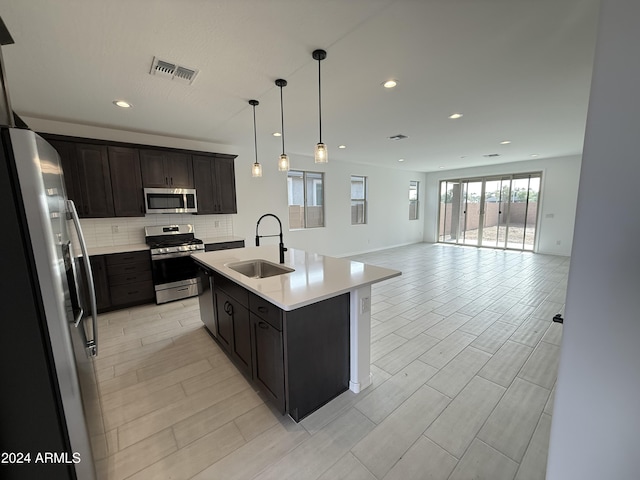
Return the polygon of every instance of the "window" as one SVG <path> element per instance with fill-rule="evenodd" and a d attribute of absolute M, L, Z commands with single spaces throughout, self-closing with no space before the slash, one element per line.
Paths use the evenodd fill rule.
<path fill-rule="evenodd" d="M 323 180 L 324 174 L 316 172 L 289 171 L 287 180 L 289 213 L 289 225 L 290 229 L 312 228 L 324 226 L 324 191 Z"/>
<path fill-rule="evenodd" d="M 351 176 L 351 224 L 354 225 L 367 223 L 367 181 L 365 176 Z"/>
<path fill-rule="evenodd" d="M 409 220 L 418 220 L 418 214 L 419 200 L 418 202 L 419 194 L 419 181 L 410 181 L 409 192 Z"/>

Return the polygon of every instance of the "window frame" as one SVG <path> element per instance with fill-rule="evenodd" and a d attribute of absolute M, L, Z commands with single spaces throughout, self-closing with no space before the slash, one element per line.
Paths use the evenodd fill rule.
<path fill-rule="evenodd" d="M 292 178 L 302 178 L 303 193 L 302 191 L 303 202 L 302 206 L 303 210 L 302 226 L 291 227 L 291 213 L 289 216 L 289 230 L 299 230 L 325 227 L 325 203 L 324 199 L 325 185 L 325 177 L 324 172 L 297 170 L 289 170 L 287 173 L 287 201 L 289 211 L 292 206 L 301 206 L 297 204 L 291 205 L 292 187 Z M 308 175 L 320 176 L 320 179 L 312 177 L 311 179 L 316 187 L 319 182 L 321 186 L 321 192 L 320 205 L 308 205 L 307 201 L 310 192 L 317 203 L 318 197 L 318 189 L 314 188 L 312 192 L 308 191 Z M 322 223 L 318 225 L 309 226 L 308 214 L 310 206 L 317 207 L 321 207 L 321 215 Z"/>
<path fill-rule="evenodd" d="M 409 220 L 419 220 L 419 194 L 420 196 L 419 186 L 420 182 L 415 180 L 410 180 L 409 185 L 409 190 L 408 194 L 409 198 Z M 415 185 L 415 199 L 412 199 L 412 190 Z"/>
<path fill-rule="evenodd" d="M 362 222 L 354 221 L 353 211 L 351 217 L 351 225 L 366 225 L 368 222 L 368 178 L 363 175 L 350 175 L 350 193 L 351 199 L 350 206 L 352 210 L 355 202 L 361 202 L 363 207 Z M 354 179 L 362 180 L 363 186 L 363 196 L 357 198 L 353 196 L 353 185 Z"/>

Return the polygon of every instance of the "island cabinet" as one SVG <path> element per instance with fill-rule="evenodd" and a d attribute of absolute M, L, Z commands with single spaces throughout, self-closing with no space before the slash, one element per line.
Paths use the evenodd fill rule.
<path fill-rule="evenodd" d="M 230 214 L 237 213 L 234 165 L 234 156 L 226 156 L 218 155 L 214 156 L 192 155 L 195 186 L 198 196 L 198 214 Z"/>
<path fill-rule="evenodd" d="M 281 413 L 287 413 L 297 422 L 349 388 L 349 368 L 350 342 L 349 333 L 350 297 L 347 293 L 290 311 L 285 311 L 217 272 L 211 272 L 214 288 L 214 309 L 217 321 L 204 323 L 216 325 L 213 336 L 240 370 L 266 395 Z"/>
<path fill-rule="evenodd" d="M 140 149 L 140 156 L 143 186 L 153 188 L 194 188 L 194 179 L 192 166 L 191 155 L 183 153 L 160 150 L 150 150 Z"/>

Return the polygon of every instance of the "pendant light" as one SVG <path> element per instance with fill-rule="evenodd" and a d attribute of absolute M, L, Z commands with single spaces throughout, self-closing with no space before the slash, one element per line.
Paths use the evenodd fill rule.
<path fill-rule="evenodd" d="M 255 161 L 252 167 L 252 177 L 262 177 L 262 165 L 258 162 L 257 147 L 257 135 L 256 124 L 255 107 L 260 103 L 256 100 L 249 100 L 249 104 L 253 107 L 253 118 L 254 140 Z"/>
<path fill-rule="evenodd" d="M 279 158 L 278 165 L 278 171 L 289 171 L 290 166 L 289 162 L 289 158 L 285 152 L 284 120 L 283 107 L 283 101 L 282 88 L 287 86 L 287 81 L 283 79 L 278 79 L 274 82 L 280 89 L 280 95 L 281 117 L 281 125 L 282 153 Z"/>
<path fill-rule="evenodd" d="M 322 128 L 321 105 L 321 73 L 320 62 L 326 58 L 326 51 L 319 49 L 312 52 L 313 59 L 318 60 L 318 88 L 319 96 L 318 94 L 319 116 L 319 141 L 316 146 L 314 154 L 315 163 L 328 163 L 328 154 L 326 145 L 322 141 Z"/>

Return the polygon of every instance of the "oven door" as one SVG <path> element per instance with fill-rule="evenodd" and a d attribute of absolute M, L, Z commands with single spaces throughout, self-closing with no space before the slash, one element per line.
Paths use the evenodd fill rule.
<path fill-rule="evenodd" d="M 198 295 L 201 291 L 201 284 L 198 273 L 198 268 L 188 252 L 184 252 L 165 255 L 152 255 L 152 271 L 154 287 L 156 292 L 156 300 L 157 304 Z"/>

